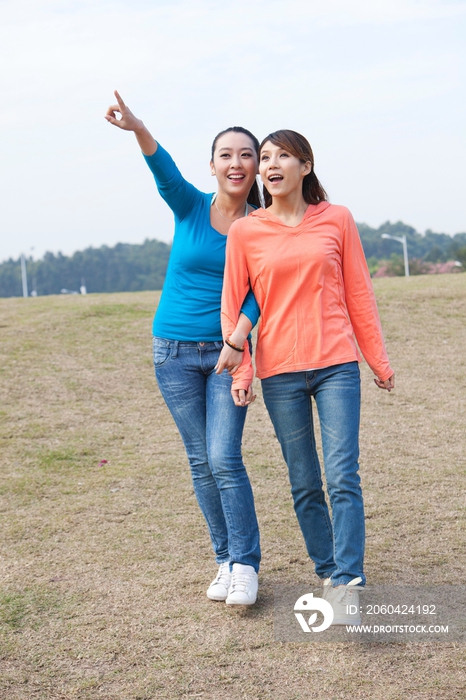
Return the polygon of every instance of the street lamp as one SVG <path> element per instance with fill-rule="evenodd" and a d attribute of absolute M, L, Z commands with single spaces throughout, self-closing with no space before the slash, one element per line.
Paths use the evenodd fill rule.
<path fill-rule="evenodd" d="M 24 253 L 21 253 L 21 267 L 22 283 L 23 297 L 28 297 L 27 271 L 26 270 L 26 258 Z M 30 251 L 34 251 L 34 247 L 30 247 Z M 36 296 L 33 292 L 30 296 Z"/>
<path fill-rule="evenodd" d="M 24 253 L 22 253 L 21 256 L 21 265 L 22 283 L 23 297 L 28 297 L 27 273 L 26 270 L 26 262 Z"/>
<path fill-rule="evenodd" d="M 387 239 L 392 239 L 402 243 L 403 247 L 404 264 L 405 272 L 405 276 L 409 278 L 409 266 L 408 259 L 407 244 L 406 235 L 401 236 L 403 237 L 398 237 L 387 234 L 381 234 L 381 237 Z"/>

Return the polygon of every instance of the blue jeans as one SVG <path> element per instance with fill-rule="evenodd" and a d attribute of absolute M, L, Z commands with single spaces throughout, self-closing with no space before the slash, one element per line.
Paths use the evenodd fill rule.
<path fill-rule="evenodd" d="M 311 371 L 279 374 L 262 380 L 263 397 L 288 467 L 295 510 L 309 555 L 314 562 L 316 574 L 323 578 L 331 576 L 333 585 L 345 584 L 360 575 L 365 583 L 363 565 L 365 533 L 363 500 L 358 471 L 360 402 L 360 379 L 358 362 L 351 362 Z M 314 433 L 311 397 L 315 400 L 320 422 L 327 489 L 332 511 L 331 521 L 324 493 Z"/>
<path fill-rule="evenodd" d="M 218 376 L 214 371 L 222 346 L 222 342 L 183 342 L 153 337 L 153 355 L 156 378 L 163 397 L 174 419 L 184 443 L 190 465 L 194 490 L 198 503 L 207 523 L 217 563 L 229 562 L 250 565 L 259 571 L 260 553 L 259 532 L 251 486 L 241 455 L 241 442 L 247 408 L 235 406 L 230 393 L 232 379 L 226 370 Z"/>

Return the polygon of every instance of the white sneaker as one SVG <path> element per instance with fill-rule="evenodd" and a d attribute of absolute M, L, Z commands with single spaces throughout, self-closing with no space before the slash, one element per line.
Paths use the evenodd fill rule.
<path fill-rule="evenodd" d="M 362 582 L 362 577 L 357 577 L 351 581 L 346 585 L 340 585 L 332 588 L 330 579 L 324 580 L 323 598 L 331 604 L 334 614 L 332 625 L 361 625 L 361 620 L 358 591 L 363 588 L 357 585 Z"/>
<path fill-rule="evenodd" d="M 258 589 L 258 576 L 253 566 L 234 563 L 232 567 L 231 583 L 226 600 L 226 605 L 251 605 L 256 602 Z"/>
<path fill-rule="evenodd" d="M 219 601 L 225 601 L 227 597 L 230 586 L 231 580 L 230 566 L 229 562 L 225 562 L 220 564 L 217 575 L 210 585 L 207 591 L 207 597 L 212 600 Z"/>

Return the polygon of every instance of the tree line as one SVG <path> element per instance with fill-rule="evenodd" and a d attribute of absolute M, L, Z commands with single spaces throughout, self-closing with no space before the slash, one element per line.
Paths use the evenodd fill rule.
<path fill-rule="evenodd" d="M 63 291 L 78 292 L 83 284 L 88 293 L 154 290 L 162 288 L 171 247 L 165 243 L 155 240 L 146 239 L 142 245 L 118 243 L 113 247 L 88 248 L 68 256 L 47 252 L 42 259 L 37 260 L 27 259 L 26 264 L 29 293 L 34 290 L 39 295 L 59 294 Z M 22 296 L 22 282 L 20 260 L 10 259 L 0 264 L 0 297 Z"/>
<path fill-rule="evenodd" d="M 442 233 L 435 233 L 429 229 L 423 234 L 418 233 L 414 228 L 401 222 L 391 224 L 388 220 L 377 229 L 372 228 L 365 224 L 357 224 L 367 260 L 372 257 L 378 260 L 388 260 L 393 253 L 401 253 L 401 244 L 392 240 L 382 238 L 382 234 L 386 234 L 399 237 L 406 236 L 409 258 L 435 263 L 451 260 L 459 260 L 464 253 L 463 249 L 466 247 L 466 233 L 458 233 L 453 236 Z"/>
<path fill-rule="evenodd" d="M 59 294 L 63 291 L 78 292 L 83 284 L 89 293 L 154 290 L 162 289 L 171 246 L 160 241 L 146 239 L 142 245 L 118 243 L 113 247 L 88 248 L 68 256 L 48 252 L 39 260 L 28 259 L 26 263 L 29 292 L 34 291 L 39 295 Z M 364 224 L 358 224 L 364 250 L 370 268 L 376 269 L 374 262 L 388 260 L 401 253 L 401 243 L 380 237 L 383 233 L 400 237 L 406 235 L 409 258 L 432 263 L 459 260 L 466 270 L 466 232 L 452 236 L 427 230 L 425 234 L 420 234 L 413 228 L 401 222 L 394 223 L 386 222 L 376 229 Z M 10 259 L 0 264 L 0 297 L 22 296 L 22 281 L 20 260 Z"/>

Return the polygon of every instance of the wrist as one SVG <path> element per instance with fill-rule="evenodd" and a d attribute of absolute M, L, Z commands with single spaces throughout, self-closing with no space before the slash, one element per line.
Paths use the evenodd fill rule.
<path fill-rule="evenodd" d="M 147 128 L 144 124 L 142 120 L 136 118 L 136 122 L 135 126 L 133 130 L 137 137 L 146 137 L 151 134 L 150 133 Z"/>
<path fill-rule="evenodd" d="M 230 348 L 238 352 L 243 353 L 245 348 L 234 343 L 228 338 L 227 337 L 224 341 L 225 345 L 226 345 Z"/>
<path fill-rule="evenodd" d="M 140 122 L 142 126 L 134 129 L 135 136 L 141 150 L 144 155 L 149 156 L 153 155 L 156 151 L 158 147 L 157 143 L 150 133 L 147 129 L 142 122 Z"/>
<path fill-rule="evenodd" d="M 245 341 L 247 336 L 237 330 L 235 330 L 228 338 L 229 342 L 239 347 L 243 348 Z"/>

